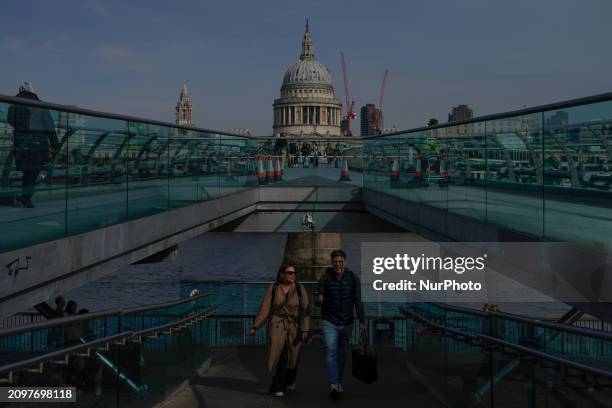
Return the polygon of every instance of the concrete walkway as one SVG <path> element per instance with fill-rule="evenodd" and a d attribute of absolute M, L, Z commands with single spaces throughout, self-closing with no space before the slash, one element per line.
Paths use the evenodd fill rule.
<path fill-rule="evenodd" d="M 442 406 L 420 383 L 413 378 L 405 367 L 405 359 L 401 351 L 389 350 L 379 357 L 379 380 L 373 384 L 369 385 L 359 382 L 350 375 L 350 360 L 348 361 L 345 376 L 345 386 L 346 394 L 337 401 L 331 401 L 327 394 L 328 386 L 325 376 L 323 348 L 313 345 L 303 349 L 299 368 L 296 391 L 290 391 L 282 398 L 270 396 L 267 392 L 270 380 L 265 367 L 266 356 L 264 347 L 219 348 L 212 351 L 212 365 L 206 374 L 194 377 L 158 406 L 163 408 L 186 407 L 205 407 L 209 408 L 310 407 L 339 406 L 355 408 L 362 407 L 379 407 L 402 406 L 435 408 Z"/>

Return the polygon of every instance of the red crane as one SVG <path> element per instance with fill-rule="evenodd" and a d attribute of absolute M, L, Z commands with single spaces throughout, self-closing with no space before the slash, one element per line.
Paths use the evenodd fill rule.
<path fill-rule="evenodd" d="M 385 72 L 381 87 L 380 97 L 379 100 L 378 109 L 375 109 L 373 116 L 374 122 L 374 126 L 375 134 L 380 135 L 382 132 L 382 115 L 384 96 L 385 87 L 388 75 L 388 70 L 385 70 Z"/>
<path fill-rule="evenodd" d="M 342 74 L 343 74 L 345 97 L 346 102 L 345 106 L 347 110 L 346 116 L 342 119 L 341 124 L 341 134 L 344 136 L 352 136 L 350 124 L 351 120 L 356 118 L 355 112 L 353 112 L 355 101 L 353 101 L 349 104 L 350 97 L 349 94 L 348 82 L 346 64 L 343 52 L 341 52 Z"/>

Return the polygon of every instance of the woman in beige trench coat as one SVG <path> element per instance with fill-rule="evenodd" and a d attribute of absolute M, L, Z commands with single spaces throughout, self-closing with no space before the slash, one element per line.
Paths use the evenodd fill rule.
<path fill-rule="evenodd" d="M 310 326 L 309 305 L 308 295 L 303 285 L 296 282 L 295 268 L 289 264 L 285 264 L 280 267 L 277 277 L 276 282 L 270 285 L 265 294 L 251 330 L 252 337 L 267 321 L 268 355 L 268 368 L 272 376 L 272 384 L 269 391 L 276 396 L 283 396 L 286 389 L 295 389 L 295 382 L 300 346 L 300 342 L 307 339 Z"/>

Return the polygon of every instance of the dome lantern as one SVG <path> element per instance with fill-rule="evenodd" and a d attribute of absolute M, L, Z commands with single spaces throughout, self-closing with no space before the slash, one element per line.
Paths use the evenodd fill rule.
<path fill-rule="evenodd" d="M 314 60 L 314 53 L 311 34 L 309 30 L 309 23 L 307 18 L 306 22 L 306 26 L 304 36 L 302 43 L 302 52 L 300 56 L 300 60 L 304 61 L 305 60 Z"/>

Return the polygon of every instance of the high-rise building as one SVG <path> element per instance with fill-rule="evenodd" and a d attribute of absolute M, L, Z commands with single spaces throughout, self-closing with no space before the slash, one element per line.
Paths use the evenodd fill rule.
<path fill-rule="evenodd" d="M 280 98 L 274 100 L 273 106 L 274 116 L 273 131 L 275 135 L 313 135 L 340 136 L 340 125 L 342 104 L 335 94 L 330 73 L 326 67 L 319 62 L 315 60 L 311 33 L 307 21 L 302 44 L 302 50 L 298 61 L 291 66 L 285 73 L 280 93 Z"/>
<path fill-rule="evenodd" d="M 373 104 L 367 104 L 362 106 L 360 110 L 360 124 L 361 136 L 373 136 L 379 134 L 383 128 L 383 117 L 382 112 Z M 377 114 L 379 119 L 378 128 L 376 122 L 376 116 Z"/>
<path fill-rule="evenodd" d="M 473 113 L 472 109 L 467 106 L 469 105 L 459 105 L 452 108 L 452 112 L 448 116 L 448 122 L 457 122 L 462 121 L 469 120 L 473 118 Z"/>
<path fill-rule="evenodd" d="M 557 126 L 567 125 L 569 122 L 569 113 L 566 111 L 559 110 L 554 113 L 546 118 L 546 126 L 552 127 Z"/>
<path fill-rule="evenodd" d="M 180 125 L 191 126 L 193 125 L 192 116 L 192 105 L 191 100 L 188 94 L 187 89 L 186 83 L 187 82 L 183 81 L 181 92 L 176 107 L 176 124 Z"/>

